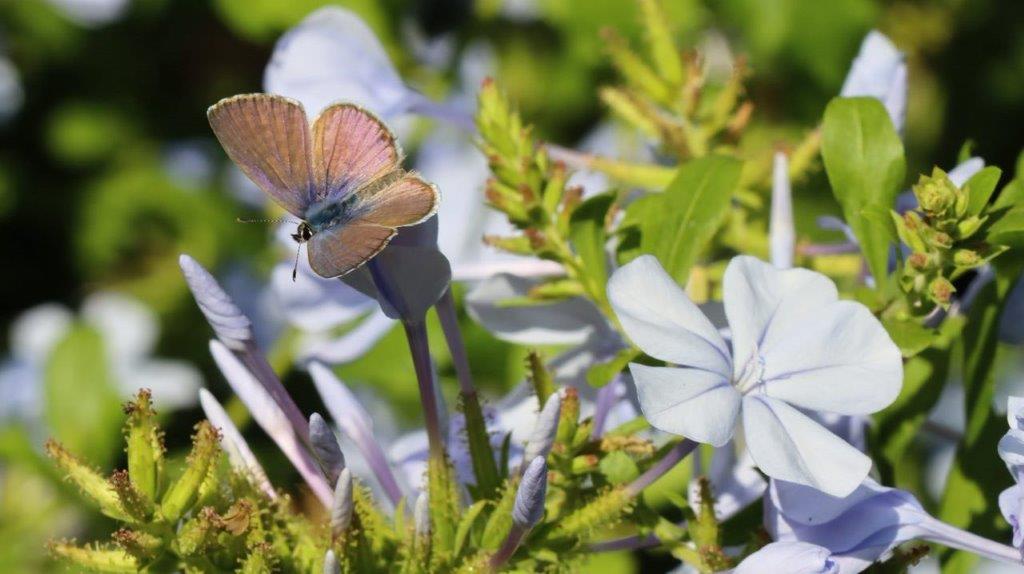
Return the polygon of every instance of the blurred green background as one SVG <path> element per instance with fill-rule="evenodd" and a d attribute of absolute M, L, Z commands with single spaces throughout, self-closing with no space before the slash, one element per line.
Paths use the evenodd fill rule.
<path fill-rule="evenodd" d="M 75 311 L 90 294 L 105 291 L 126 293 L 142 302 L 160 326 L 151 354 L 193 363 L 219 395 L 225 392 L 206 350 L 210 333 L 180 277 L 176 256 L 186 251 L 213 270 L 240 269 L 258 285 L 278 257 L 264 226 L 235 224 L 235 217 L 259 213 L 232 192 L 227 165 L 206 123 L 205 107 L 225 96 L 260 90 L 263 70 L 278 36 L 324 2 L 311 0 L 0 0 L 0 243 L 3 277 L 0 283 L 0 332 L 6 335 L 24 310 L 53 301 Z M 813 127 L 830 97 L 836 95 L 864 34 L 873 27 L 884 32 L 908 55 L 910 85 L 906 137 L 910 174 L 937 164 L 951 168 L 965 142 L 990 163 L 1011 169 L 1020 150 L 1024 118 L 1024 4 L 1015 1 L 731 0 L 673 0 L 666 2 L 680 39 L 693 48 L 726 41 L 734 55 L 746 57 L 752 72 L 749 87 L 757 124 L 783 130 Z M 601 29 L 610 26 L 635 39 L 641 33 L 634 3 L 624 0 L 357 0 L 336 3 L 356 10 L 375 29 L 407 82 L 440 98 L 458 84 L 460 55 L 469 46 L 489 45 L 496 60 L 495 76 L 544 138 L 571 146 L 607 115 L 597 98 L 596 87 L 614 80 L 602 49 Z M 38 454 L 42 439 L 53 433 L 75 436 L 97 463 L 119 464 L 119 396 L 95 330 L 72 318 L 77 328 L 64 335 L 40 372 L 28 379 L 43 388 L 41 418 L 0 408 L 0 572 L 46 571 L 44 543 L 51 537 L 101 538 L 110 525 L 76 509 L 76 500 Z M 371 386 L 404 414 L 415 415 L 417 401 L 400 333 L 393 332 L 373 353 L 340 371 L 349 383 Z M 499 343 L 466 320 L 476 374 L 493 396 L 519 379 L 522 349 Z M 201 411 L 193 407 L 165 413 L 170 450 L 180 449 Z M 266 458 L 277 456 L 260 434 L 252 434 Z M 314 400 L 306 385 L 293 385 L 301 403 Z M 603 566 L 614 570 L 634 563 L 622 556 Z M 0 356 L 15 354 L 5 335 Z M 649 563 L 653 572 L 672 563 L 666 560 Z M 450 367 L 441 360 L 442 375 L 450 379 Z M 280 485 L 292 479 L 279 469 Z"/>

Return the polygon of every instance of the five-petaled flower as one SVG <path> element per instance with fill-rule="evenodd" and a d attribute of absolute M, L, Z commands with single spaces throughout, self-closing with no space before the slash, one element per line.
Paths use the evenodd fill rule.
<path fill-rule="evenodd" d="M 804 269 L 779 270 L 753 257 L 739 256 L 730 262 L 724 276 L 724 308 L 731 332 L 731 349 L 714 326 L 652 256 L 642 256 L 616 271 L 608 285 L 609 297 L 625 332 L 643 352 L 672 366 L 630 365 L 643 413 L 655 428 L 719 447 L 731 439 L 741 419 L 749 452 L 762 471 L 775 478 L 808 485 L 838 497 L 854 491 L 872 467 L 869 458 L 819 425 L 799 409 L 817 410 L 849 415 L 873 413 L 890 404 L 898 396 L 902 382 L 902 355 L 877 319 L 862 304 L 839 300 L 835 285 L 824 275 Z"/>

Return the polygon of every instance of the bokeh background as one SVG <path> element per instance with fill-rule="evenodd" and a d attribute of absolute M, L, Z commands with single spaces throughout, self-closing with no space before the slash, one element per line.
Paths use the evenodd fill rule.
<path fill-rule="evenodd" d="M 120 403 L 132 387 L 155 386 L 172 453 L 178 452 L 201 413 L 195 406 L 195 387 L 205 383 L 221 397 L 227 392 L 206 351 L 210 333 L 179 274 L 177 255 L 186 251 L 215 272 L 256 321 L 276 366 L 288 367 L 290 327 L 282 321 L 266 288 L 268 273 L 281 256 L 267 225 L 240 225 L 234 219 L 265 214 L 261 198 L 230 169 L 206 122 L 205 108 L 224 96 L 261 90 L 263 71 L 278 36 L 324 2 L 313 0 L 0 0 L 0 535 L 0 572 L 49 571 L 44 542 L 53 537 L 103 538 L 111 525 L 84 509 L 39 453 L 42 440 L 54 434 L 105 468 L 120 464 Z M 879 28 L 907 53 L 910 83 L 906 139 L 910 174 L 955 163 L 965 143 L 988 162 L 1012 171 L 1022 145 L 1024 114 L 1024 4 L 1010 0 L 887 1 L 861 0 L 667 0 L 673 26 L 684 44 L 723 57 L 745 57 L 750 68 L 749 95 L 756 105 L 755 124 L 769 133 L 799 132 L 816 124 L 827 101 L 837 93 L 863 36 Z M 543 138 L 577 146 L 608 116 L 597 96 L 597 88 L 613 79 L 599 31 L 610 26 L 635 40 L 642 32 L 634 3 L 624 0 L 355 0 L 336 3 L 358 11 L 377 33 L 405 80 L 440 100 L 480 73 L 494 75 Z M 381 426 L 397 432 L 414 425 L 418 401 L 402 336 L 396 330 L 363 358 L 339 369 L 342 377 L 380 407 Z M 496 340 L 464 316 L 475 374 L 489 395 L 497 397 L 521 378 L 523 349 Z M 594 566 L 623 573 L 642 566 L 635 556 L 613 556 Z M 317 401 L 301 374 L 286 376 L 300 403 Z M 406 147 L 413 159 L 430 123 L 413 123 Z M 265 464 L 277 485 L 293 483 L 285 464 Z M 259 432 L 247 432 L 266 459 L 278 456 Z M 645 571 L 664 570 L 672 561 L 647 558 Z M 451 366 L 440 356 L 441 375 L 450 383 Z"/>

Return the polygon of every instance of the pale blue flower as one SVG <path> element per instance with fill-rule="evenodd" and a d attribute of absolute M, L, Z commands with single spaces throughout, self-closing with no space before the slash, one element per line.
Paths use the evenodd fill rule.
<path fill-rule="evenodd" d="M 733 570 L 733 574 L 762 574 L 768 572 L 784 572 L 789 574 L 847 574 L 845 569 L 841 571 L 839 566 L 832 558 L 828 549 L 812 544 L 801 542 L 776 542 L 767 545 L 747 557 Z"/>
<path fill-rule="evenodd" d="M 887 37 L 876 31 L 871 31 L 864 39 L 859 52 L 852 64 L 841 90 L 841 97 L 868 96 L 878 99 L 885 107 L 897 132 L 902 133 L 905 121 L 907 100 L 907 69 L 905 57 Z"/>
<path fill-rule="evenodd" d="M 1001 492 L 998 502 L 1001 512 L 1013 530 L 1013 546 L 1019 549 L 1024 557 L 1024 483 L 1024 434 L 1024 398 L 1011 396 L 1007 401 L 1007 419 L 1010 429 L 1001 439 L 998 444 L 998 454 L 1005 462 L 1010 473 L 1014 477 L 1015 484 Z"/>
<path fill-rule="evenodd" d="M 731 439 L 742 417 L 748 450 L 760 469 L 770 476 L 809 485 L 839 496 L 850 493 L 866 477 L 871 465 L 870 459 L 802 413 L 799 408 L 846 414 L 867 414 L 884 408 L 896 398 L 903 382 L 901 353 L 876 318 L 860 303 L 839 300 L 835 286 L 826 276 L 803 269 L 779 270 L 750 256 L 735 257 L 730 263 L 724 276 L 724 304 L 732 339 L 731 350 L 712 324 L 652 256 L 642 256 L 615 272 L 608 284 L 609 298 L 627 335 L 648 355 L 679 367 L 653 367 L 635 363 L 630 365 L 643 412 L 654 428 L 720 447 Z"/>
<path fill-rule="evenodd" d="M 827 548 L 843 574 L 858 573 L 876 561 L 885 559 L 896 546 L 914 539 L 922 539 L 1008 563 L 1019 563 L 1019 555 L 1015 549 L 980 537 L 941 522 L 928 514 L 913 495 L 904 491 L 883 486 L 868 478 L 846 497 L 834 497 L 809 487 L 772 479 L 768 495 L 765 499 L 765 526 L 774 540 L 785 542 L 806 542 Z"/>

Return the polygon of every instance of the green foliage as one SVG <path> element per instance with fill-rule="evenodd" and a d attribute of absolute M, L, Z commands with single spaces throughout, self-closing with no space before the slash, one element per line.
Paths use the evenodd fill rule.
<path fill-rule="evenodd" d="M 655 255 L 671 276 L 681 283 L 685 283 L 692 266 L 705 251 L 710 241 L 723 222 L 738 184 L 742 165 L 738 160 L 722 156 L 710 156 L 686 163 L 662 194 L 651 196 L 630 206 L 627 217 L 628 223 L 640 227 L 640 252 Z"/>
<path fill-rule="evenodd" d="M 45 371 L 45 411 L 46 419 L 56 438 L 68 445 L 71 450 L 82 453 L 89 459 L 104 465 L 108 464 L 116 454 L 119 426 L 118 392 L 102 338 L 98 332 L 84 325 L 78 325 L 73 327 L 56 346 L 48 359 Z"/>
<path fill-rule="evenodd" d="M 892 206 L 903 180 L 906 166 L 902 143 L 881 103 L 873 98 L 837 98 L 828 105 L 824 115 L 821 153 L 833 192 L 843 209 L 844 216 L 859 241 L 861 250 L 878 285 L 884 288 L 888 280 L 887 261 L 892 240 L 887 215 Z"/>

